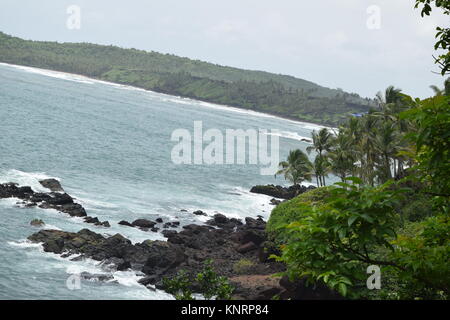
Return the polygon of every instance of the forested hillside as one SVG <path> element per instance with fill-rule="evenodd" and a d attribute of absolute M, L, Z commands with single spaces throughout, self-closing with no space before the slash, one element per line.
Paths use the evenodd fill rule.
<path fill-rule="evenodd" d="M 350 94 L 340 90 L 325 88 L 311 82 L 290 76 L 272 74 L 267 72 L 243 70 L 170 55 L 133 49 L 124 49 L 114 46 L 108 46 L 83 43 L 66 43 L 31 41 L 10 36 L 0 32 L 0 62 L 10 63 L 73 73 L 113 82 L 131 85 L 154 91 L 264 112 L 293 119 L 329 125 L 336 125 L 343 122 L 350 114 L 368 111 L 371 101 L 364 99 L 355 94 Z"/>

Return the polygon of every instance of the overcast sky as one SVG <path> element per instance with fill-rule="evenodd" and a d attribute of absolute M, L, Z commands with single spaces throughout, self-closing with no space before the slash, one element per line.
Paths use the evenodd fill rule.
<path fill-rule="evenodd" d="M 443 78 L 431 72 L 437 70 L 432 58 L 435 29 L 436 25 L 448 25 L 448 19 L 437 12 L 431 17 L 420 19 L 420 12 L 413 9 L 415 0 L 225 0 L 120 0 L 0 0 L 0 31 L 27 39 L 39 40 L 88 42 L 116 45 L 179 55 L 225 65 L 292 75 L 315 82 L 321 85 L 357 93 L 363 96 L 373 97 L 376 92 L 392 84 L 415 96 L 422 97 L 431 95 L 430 84 L 442 86 Z M 77 5 L 81 10 L 81 29 L 67 29 L 66 22 L 69 16 L 66 11 L 70 5 Z M 377 26 L 377 7 L 380 11 L 380 28 L 372 28 Z"/>

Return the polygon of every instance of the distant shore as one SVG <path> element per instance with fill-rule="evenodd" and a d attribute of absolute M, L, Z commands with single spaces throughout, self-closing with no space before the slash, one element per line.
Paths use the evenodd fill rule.
<path fill-rule="evenodd" d="M 54 73 L 55 75 L 68 76 L 75 76 L 80 78 L 80 80 L 91 81 L 124 88 L 129 88 L 162 95 L 186 101 L 190 101 L 200 103 L 202 107 L 205 107 L 223 110 L 227 110 L 240 113 L 243 113 L 260 117 L 272 117 L 277 119 L 281 119 L 289 121 L 293 123 L 311 127 L 314 130 L 319 130 L 322 128 L 336 129 L 338 128 L 323 125 L 318 123 L 308 122 L 295 119 L 292 117 L 247 109 L 234 106 L 219 104 L 208 101 L 196 99 L 188 97 L 179 96 L 147 89 L 138 86 L 116 82 L 106 81 L 99 78 L 85 76 L 85 75 L 74 73 L 69 73 L 51 69 L 45 69 L 37 67 L 0 62 L 0 66 L 4 66 L 13 67 L 18 69 L 51 77 L 55 77 L 50 74 L 48 73 Z M 63 80 L 76 81 L 76 79 L 69 79 L 62 77 L 56 77 Z"/>

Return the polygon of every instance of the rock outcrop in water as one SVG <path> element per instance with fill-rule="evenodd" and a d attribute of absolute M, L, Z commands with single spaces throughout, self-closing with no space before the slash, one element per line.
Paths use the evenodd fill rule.
<path fill-rule="evenodd" d="M 53 209 L 67 214 L 73 217 L 82 217 L 86 223 L 91 223 L 100 226 L 108 227 L 110 226 L 108 221 L 101 222 L 98 218 L 88 216 L 83 206 L 75 202 L 73 198 L 66 193 L 54 192 L 43 193 L 39 192 L 34 192 L 30 186 L 24 186 L 20 187 L 15 183 L 7 183 L 3 184 L 0 184 L 0 198 L 17 198 L 23 201 L 20 203 L 26 207 L 37 207 L 44 209 Z M 56 188 L 56 185 L 52 186 Z"/>
<path fill-rule="evenodd" d="M 49 189 L 53 192 L 64 192 L 64 190 L 61 185 L 59 181 L 53 178 L 48 179 L 40 180 L 39 183 L 44 187 Z"/>
<path fill-rule="evenodd" d="M 283 199 L 291 199 L 305 192 L 316 188 L 313 186 L 308 186 L 308 187 L 301 185 L 294 185 L 289 187 L 285 187 L 278 185 L 258 185 L 251 188 L 250 192 L 254 193 L 263 194 L 273 197 Z"/>
<path fill-rule="evenodd" d="M 234 299 L 270 299 L 275 295 L 285 299 L 335 299 L 339 297 L 325 287 L 311 287 L 303 280 L 292 283 L 285 278 L 278 278 L 272 276 L 285 270 L 284 265 L 269 259 L 270 254 L 278 252 L 276 246 L 268 240 L 265 230 L 266 222 L 260 217 L 256 219 L 248 217 L 243 221 L 220 214 L 216 214 L 203 225 L 190 224 L 183 226 L 181 231 L 168 230 L 169 227 L 179 227 L 179 221 L 167 222 L 162 226 L 166 229 L 162 232 L 168 241 L 154 241 L 148 240 L 135 244 L 120 234 L 105 236 L 86 229 L 76 232 L 68 232 L 57 230 L 40 230 L 27 238 L 34 243 L 42 243 L 44 251 L 59 254 L 64 258 L 75 254 L 79 255 L 71 260 L 78 261 L 84 258 L 90 258 L 101 262 L 102 267 L 110 271 L 131 269 L 146 274 L 139 282 L 151 289 L 156 288 L 163 289 L 162 278 L 171 277 L 181 270 L 194 275 L 201 271 L 205 261 L 212 260 L 214 268 L 219 275 L 226 276 L 235 288 Z M 21 187 L 14 183 L 0 184 L 0 198 L 17 198 L 22 200 L 22 204 L 27 207 L 37 206 L 44 209 L 51 208 L 70 215 L 83 218 L 85 222 L 109 227 L 108 221 L 101 222 L 95 217 L 87 216 L 85 209 L 66 193 L 53 191 L 46 193 L 35 192 L 28 186 Z M 158 231 L 155 225 L 163 222 L 161 218 L 155 222 L 144 219 L 138 219 L 132 222 L 122 221 L 119 224 L 146 230 Z M 89 281 L 113 281 L 112 276 L 83 273 L 82 278 Z M 285 188 L 280 192 L 292 192 L 291 188 Z M 53 190 L 57 189 L 57 185 L 52 185 Z M 308 190 L 303 186 L 300 190 Z M 279 193 L 273 196 L 279 197 Z"/>
<path fill-rule="evenodd" d="M 265 222 L 261 219 L 246 218 L 244 223 L 237 219 L 231 219 L 218 214 L 208 221 L 208 225 L 200 225 L 192 224 L 183 226 L 183 230 L 179 232 L 172 230 L 167 235 L 167 241 L 152 241 L 148 240 L 134 244 L 129 240 L 119 234 L 107 237 L 86 229 L 80 231 L 76 233 L 53 230 L 42 230 L 32 235 L 28 239 L 33 242 L 42 244 L 45 251 L 64 255 L 77 254 L 100 261 L 114 270 L 124 270 L 129 268 L 146 275 L 139 283 L 152 288 L 163 289 L 162 278 L 174 276 L 178 271 L 183 270 L 191 274 L 196 274 L 203 269 L 204 262 L 211 259 L 214 267 L 218 274 L 227 277 L 236 289 L 234 298 L 241 299 L 271 299 L 275 294 L 283 298 L 337 298 L 330 291 L 323 288 L 308 287 L 304 282 L 292 283 L 282 278 L 273 278 L 272 275 L 285 270 L 284 265 L 267 259 L 268 255 L 275 252 L 267 244 L 267 237 L 265 231 Z M 238 267 L 244 262 L 251 266 L 244 269 Z"/>

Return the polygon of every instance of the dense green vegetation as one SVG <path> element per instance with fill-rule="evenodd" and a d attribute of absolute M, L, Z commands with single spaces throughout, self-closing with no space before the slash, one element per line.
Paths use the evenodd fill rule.
<path fill-rule="evenodd" d="M 450 27 L 436 27 L 436 35 L 435 37 L 437 40 L 435 44 L 435 50 L 441 49 L 444 51 L 437 57 L 435 57 L 435 62 L 441 70 L 441 74 L 444 75 L 450 73 Z M 416 0 L 415 8 L 421 8 L 421 13 L 422 17 L 430 15 L 432 11 L 432 5 L 434 5 L 438 8 L 442 10 L 444 15 L 450 16 L 450 0 Z"/>
<path fill-rule="evenodd" d="M 371 100 L 362 98 L 355 94 L 350 94 L 341 90 L 322 87 L 311 82 L 289 76 L 272 74 L 267 72 L 243 70 L 160 53 L 85 43 L 66 43 L 31 41 L 9 36 L 0 32 L 0 62 L 36 67 L 84 75 L 103 80 L 130 85 L 159 92 L 268 113 L 293 119 L 336 126 L 353 113 L 366 112 L 372 104 Z"/>
<path fill-rule="evenodd" d="M 308 151 L 316 150 L 315 163 L 305 162 L 305 154 L 298 150 L 292 151 L 287 161 L 280 163 L 281 170 L 290 169 L 285 177 L 295 183 L 293 177 L 307 177 L 316 176 L 318 188 L 282 204 L 273 210 L 266 228 L 274 243 L 279 246 L 281 254 L 272 257 L 287 264 L 287 273 L 291 279 L 305 277 L 312 282 L 322 282 L 349 298 L 382 299 L 449 299 L 450 287 L 450 206 L 450 77 L 442 89 L 432 86 L 436 96 L 424 100 L 414 99 L 391 86 L 377 96 L 378 108 L 361 117 L 353 117 L 334 134 L 325 129 L 313 134 L 313 144 Z M 436 48 L 447 50 L 435 60 L 439 65 L 444 76 L 449 70 L 449 28 L 438 28 Z M 432 3 L 444 10 L 444 14 L 450 14 L 450 1 L 416 0 L 416 8 L 423 4 L 422 15 L 430 15 Z M 325 177 L 331 171 L 343 180 L 325 188 Z M 379 276 L 369 277 L 373 271 L 380 271 Z M 378 285 L 372 286 L 374 279 L 378 279 Z"/>
<path fill-rule="evenodd" d="M 317 151 L 315 163 L 305 163 L 305 154 L 298 150 L 292 151 L 287 161 L 280 163 L 281 169 L 291 168 L 286 178 L 294 182 L 291 177 L 318 177 L 318 188 L 282 204 L 273 210 L 266 229 L 274 242 L 280 246 L 281 254 L 277 259 L 286 263 L 290 278 L 307 276 L 310 281 L 320 281 L 350 298 L 399 299 L 448 299 L 450 287 L 450 219 L 449 214 L 450 192 L 450 102 L 449 78 L 442 89 L 435 90 L 436 96 L 423 100 L 413 99 L 393 87 L 386 88 L 385 94 L 377 94 L 378 108 L 361 117 L 352 118 L 333 135 L 326 128 L 314 134 L 311 149 Z M 383 281 L 382 289 L 371 291 L 365 286 L 368 275 L 365 269 L 372 265 L 380 267 Z M 324 177 L 329 171 L 341 177 L 342 182 L 326 187 Z M 320 172 L 316 168 L 317 159 L 323 163 Z"/>
<path fill-rule="evenodd" d="M 209 300 L 215 299 L 220 300 L 230 300 L 234 289 L 229 283 L 226 277 L 220 276 L 216 273 L 212 266 L 212 260 L 207 260 L 204 264 L 203 270 L 196 275 L 190 275 L 183 270 L 179 271 L 176 275 L 171 278 L 164 278 L 163 281 L 164 290 L 171 294 L 178 300 L 196 300 L 193 294 L 193 285 L 198 289 L 195 292 L 202 295 L 204 299 Z"/>

